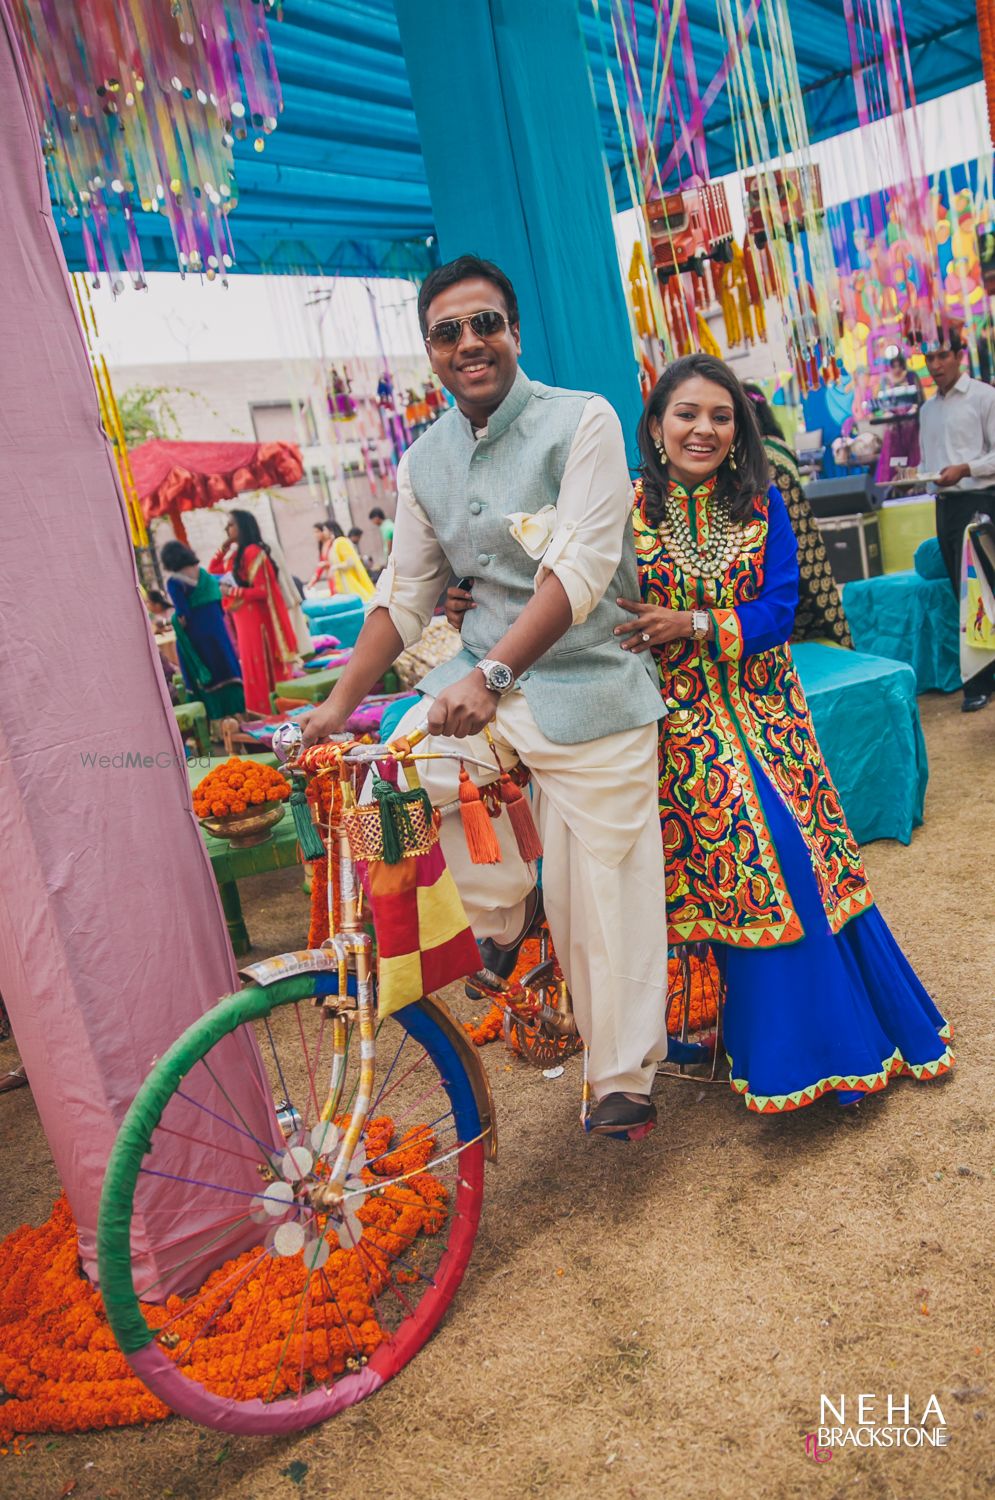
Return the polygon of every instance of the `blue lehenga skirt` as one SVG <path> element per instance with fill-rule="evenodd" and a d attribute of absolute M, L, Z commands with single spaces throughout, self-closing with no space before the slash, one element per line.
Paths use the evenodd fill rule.
<path fill-rule="evenodd" d="M 836 936 L 830 930 L 804 839 L 794 819 L 752 756 L 751 769 L 787 885 L 806 934 L 793 944 L 757 951 L 715 943 L 714 954 L 726 981 L 724 1040 L 730 1063 L 732 1084 L 752 1110 L 771 1114 L 804 1106 L 829 1091 L 868 1093 L 884 1088 L 892 1075 L 934 1078 L 948 1071 L 954 1062 L 948 1044 L 952 1032 L 918 979 L 879 912 L 873 907 L 850 920 Z"/>

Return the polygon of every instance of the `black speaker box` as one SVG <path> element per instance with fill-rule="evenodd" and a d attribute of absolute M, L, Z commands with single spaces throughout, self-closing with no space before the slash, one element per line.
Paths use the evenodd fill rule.
<path fill-rule="evenodd" d="M 815 519 L 826 519 L 869 513 L 878 509 L 882 502 L 882 493 L 875 484 L 869 471 L 857 475 L 836 477 L 812 481 L 804 488 Z"/>
<path fill-rule="evenodd" d="M 818 525 L 836 583 L 841 586 L 848 582 L 880 576 L 883 572 L 878 515 L 862 514 L 818 520 Z"/>

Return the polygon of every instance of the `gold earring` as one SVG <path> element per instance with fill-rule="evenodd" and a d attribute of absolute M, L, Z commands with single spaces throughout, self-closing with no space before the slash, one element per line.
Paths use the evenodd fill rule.
<path fill-rule="evenodd" d="M 731 471 L 735 472 L 738 468 L 738 464 L 735 455 L 734 450 L 730 449 L 728 456 L 728 465 Z"/>
<path fill-rule="evenodd" d="M 658 438 L 655 442 L 656 448 L 662 464 L 666 465 L 669 461 L 662 438 Z"/>

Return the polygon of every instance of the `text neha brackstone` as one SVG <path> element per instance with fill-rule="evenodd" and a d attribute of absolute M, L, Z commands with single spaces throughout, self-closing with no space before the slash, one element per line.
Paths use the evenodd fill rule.
<path fill-rule="evenodd" d="M 84 768 L 115 769 L 164 769 L 191 764 L 184 757 L 165 750 L 151 753 L 132 750 L 112 753 L 80 752 L 80 759 Z"/>
<path fill-rule="evenodd" d="M 860 1393 L 856 1400 L 856 1410 L 841 1394 L 838 1403 L 823 1395 L 820 1404 L 820 1422 L 816 1440 L 821 1448 L 836 1448 L 850 1444 L 861 1447 L 946 1446 L 949 1436 L 936 1395 L 930 1395 L 921 1414 L 913 1415 L 909 1395 L 879 1397 L 872 1393 Z"/>

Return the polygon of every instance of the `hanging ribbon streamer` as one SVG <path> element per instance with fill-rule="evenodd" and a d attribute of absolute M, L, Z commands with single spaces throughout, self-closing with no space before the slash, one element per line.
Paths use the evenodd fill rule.
<path fill-rule="evenodd" d="M 235 259 L 226 217 L 237 201 L 232 145 L 252 133 L 260 151 L 283 106 L 268 31 L 267 15 L 276 0 L 89 0 L 77 5 L 58 0 L 13 0 L 56 210 L 80 223 L 88 267 L 95 280 L 106 270 L 115 293 L 123 289 L 125 271 L 137 287 L 145 284 L 136 210 L 162 215 L 169 223 L 181 272 L 191 270 L 223 278 Z"/>

